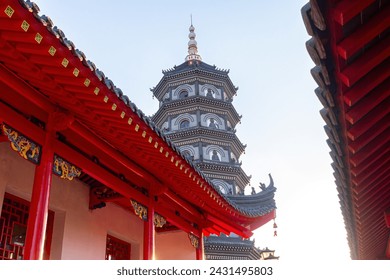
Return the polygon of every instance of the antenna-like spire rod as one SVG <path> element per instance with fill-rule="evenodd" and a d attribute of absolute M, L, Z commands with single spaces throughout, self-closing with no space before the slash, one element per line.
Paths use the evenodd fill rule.
<path fill-rule="evenodd" d="M 195 39 L 196 35 L 194 31 L 195 31 L 195 28 L 193 27 L 192 20 L 192 14 L 190 14 L 191 25 L 190 26 L 189 31 L 190 31 L 189 35 L 188 50 L 188 54 L 186 57 L 185 61 L 189 61 L 196 60 L 201 61 L 202 59 L 200 55 L 199 56 L 197 46 L 197 42 Z"/>

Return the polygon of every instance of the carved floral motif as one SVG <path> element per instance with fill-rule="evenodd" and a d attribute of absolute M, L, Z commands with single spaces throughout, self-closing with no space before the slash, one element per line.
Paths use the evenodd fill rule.
<path fill-rule="evenodd" d="M 146 207 L 143 205 L 134 200 L 131 200 L 131 203 L 133 207 L 135 214 L 141 219 L 145 221 L 147 221 L 148 211 L 147 207 Z"/>
<path fill-rule="evenodd" d="M 60 176 L 60 178 L 65 179 L 72 180 L 77 177 L 81 176 L 81 170 L 75 166 L 68 162 L 62 158 L 54 154 L 54 158 L 53 171 L 56 175 Z"/>
<path fill-rule="evenodd" d="M 199 238 L 194 235 L 195 234 L 189 233 L 188 232 L 188 236 L 190 240 L 192 246 L 197 249 L 199 248 Z"/>
<path fill-rule="evenodd" d="M 41 147 L 24 136 L 17 131 L 5 124 L 4 125 L 3 123 L 2 128 L 3 133 L 7 136 L 9 141 L 10 141 L 11 148 L 15 151 L 19 153 L 19 155 L 35 164 L 39 164 L 40 158 Z"/>
<path fill-rule="evenodd" d="M 154 218 L 154 225 L 159 228 L 162 228 L 166 223 L 167 222 L 165 218 L 157 213 L 155 213 Z"/>

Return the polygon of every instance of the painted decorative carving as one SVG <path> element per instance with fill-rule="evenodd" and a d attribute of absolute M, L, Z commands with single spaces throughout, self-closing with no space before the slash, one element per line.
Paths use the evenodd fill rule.
<path fill-rule="evenodd" d="M 147 207 L 146 207 L 143 205 L 134 200 L 131 200 L 131 203 L 133 207 L 135 214 L 141 219 L 145 221 L 147 221 L 148 211 Z"/>
<path fill-rule="evenodd" d="M 26 159 L 35 164 L 38 164 L 40 160 L 41 148 L 42 147 L 38 145 L 30 140 L 26 137 L 21 134 L 7 125 L 3 123 L 2 128 L 3 133 L 7 136 L 9 141 L 10 141 L 11 148 L 19 153 L 19 155 Z"/>
<path fill-rule="evenodd" d="M 197 249 L 199 248 L 199 238 L 194 235 L 195 234 L 189 233 L 188 232 L 188 236 L 190 240 L 192 246 Z"/>
<path fill-rule="evenodd" d="M 77 177 L 81 176 L 81 170 L 75 166 L 68 162 L 62 158 L 54 154 L 54 158 L 53 171 L 56 175 L 60 176 L 60 178 L 65 179 L 72 180 Z"/>
<path fill-rule="evenodd" d="M 157 213 L 155 213 L 154 218 L 154 225 L 159 228 L 162 228 L 166 223 L 167 222 L 165 218 Z"/>

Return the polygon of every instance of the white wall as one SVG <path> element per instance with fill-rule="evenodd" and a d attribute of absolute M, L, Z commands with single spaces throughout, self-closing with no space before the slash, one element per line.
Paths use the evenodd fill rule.
<path fill-rule="evenodd" d="M 51 259 L 88 259 L 92 260 L 105 258 L 106 236 L 108 233 L 132 244 L 132 258 L 137 259 L 142 258 L 143 227 L 143 223 L 139 218 L 118 206 L 109 203 L 105 208 L 97 209 L 92 211 L 88 209 L 89 201 L 89 187 L 77 180 L 70 181 L 61 179 L 53 174 L 53 179 L 49 206 L 51 210 L 55 211 L 55 217 L 51 253 Z M 22 158 L 14 151 L 10 147 L 8 142 L 0 143 L 0 207 L 3 201 L 4 193 L 7 192 L 30 201 L 32 189 L 35 165 Z"/>
<path fill-rule="evenodd" d="M 155 242 L 156 246 L 155 255 L 156 260 L 196 260 L 196 250 L 191 244 L 187 233 L 182 231 L 177 231 L 173 231 L 162 233 L 156 233 Z"/>

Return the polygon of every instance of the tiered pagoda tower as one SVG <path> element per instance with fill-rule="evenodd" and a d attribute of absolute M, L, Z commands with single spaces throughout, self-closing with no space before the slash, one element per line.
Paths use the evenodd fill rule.
<path fill-rule="evenodd" d="M 191 24 L 189 31 L 188 53 L 184 63 L 171 69 L 163 71 L 163 77 L 156 87 L 152 88 L 153 95 L 159 100 L 159 110 L 152 116 L 152 120 L 161 131 L 180 149 L 181 153 L 193 162 L 223 195 L 240 205 L 244 205 L 249 209 L 256 209 L 260 200 L 267 204 L 268 199 L 273 197 L 275 189 L 271 178 L 271 185 L 267 188 L 261 183 L 261 192 L 257 193 L 252 187 L 251 195 L 244 195 L 245 187 L 250 183 L 250 177 L 243 171 L 239 159 L 246 147 L 237 137 L 235 128 L 242 118 L 234 108 L 232 101 L 237 92 L 238 88 L 234 86 L 228 75 L 229 71 L 220 69 L 203 62 L 198 52 L 193 25 Z M 205 249 L 206 259 L 259 259 L 260 253 L 259 249 L 254 247 L 253 241 L 227 235 L 218 237 L 205 238 Z M 233 255 L 225 253 L 232 250 L 237 252 Z"/>
<path fill-rule="evenodd" d="M 191 24 L 189 33 L 188 53 L 184 63 L 171 69 L 163 71 L 164 76 L 158 84 L 152 91 L 160 103 L 159 109 L 152 118 L 156 125 L 164 131 L 165 135 L 189 157 L 193 160 L 208 178 L 220 189 L 222 193 L 228 195 L 243 194 L 245 186 L 249 183 L 251 177 L 246 175 L 241 166 L 239 158 L 244 151 L 246 146 L 237 138 L 235 127 L 240 121 L 241 117 L 234 108 L 232 101 L 238 89 L 233 84 L 228 75 L 229 71 L 220 69 L 203 62 L 201 57 L 198 53 L 193 26 Z"/>

